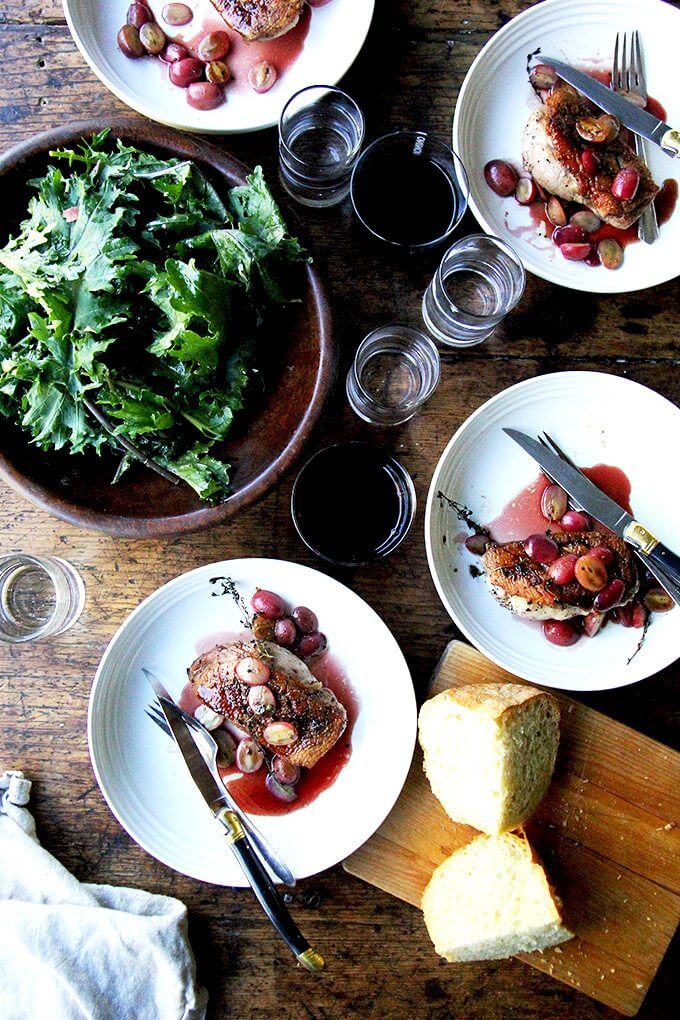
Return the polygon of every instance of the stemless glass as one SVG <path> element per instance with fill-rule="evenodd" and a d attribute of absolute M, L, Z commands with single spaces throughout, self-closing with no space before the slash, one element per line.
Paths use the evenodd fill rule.
<path fill-rule="evenodd" d="M 395 324 L 382 327 L 369 333 L 358 347 L 353 364 L 347 376 L 346 389 L 350 405 L 357 415 L 371 424 L 396 425 L 409 421 L 434 391 L 440 379 L 440 358 L 435 343 L 422 332 L 404 325 Z"/>
<path fill-rule="evenodd" d="M 407 535 L 415 516 L 416 496 L 411 477 L 401 463 L 385 450 L 364 442 L 345 442 L 320 450 L 303 466 L 294 484 L 291 499 L 291 511 L 294 524 L 302 540 L 315 555 L 338 566 L 355 567 L 386 557 L 398 547 Z"/>
<path fill-rule="evenodd" d="M 446 240 L 455 229 L 466 211 L 469 191 L 467 174 L 459 158 L 448 145 L 434 135 L 419 131 L 399 131 L 381 137 L 367 147 L 357 161 L 351 180 L 351 197 L 355 215 L 374 238 L 405 250 L 418 250 L 431 247 Z"/>
<path fill-rule="evenodd" d="M 498 324 L 519 302 L 525 288 L 525 272 L 518 255 L 510 245 L 496 237 L 479 234 L 465 237 L 455 243 L 444 256 L 423 298 L 422 309 L 423 318 L 429 332 L 442 343 L 454 346 L 470 346 L 485 340 Z"/>
<path fill-rule="evenodd" d="M 290 98 L 282 111 L 279 127 L 279 153 L 281 181 L 288 194 L 302 204 L 314 207 L 325 207 L 337 204 L 348 195 L 351 174 L 361 147 L 364 135 L 364 119 L 360 109 L 351 97 L 337 88 L 319 85 L 304 88 Z"/>
<path fill-rule="evenodd" d="M 83 581 L 74 567 L 65 560 L 55 557 L 41 557 L 20 553 L 10 553 L 0 556 L 0 641 L 19 643 L 63 633 L 75 623 L 84 608 L 85 595 Z"/>

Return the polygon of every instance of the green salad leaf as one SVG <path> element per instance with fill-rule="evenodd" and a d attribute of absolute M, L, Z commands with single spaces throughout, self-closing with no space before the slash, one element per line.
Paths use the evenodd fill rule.
<path fill-rule="evenodd" d="M 220 457 L 217 444 L 227 436 L 236 414 L 244 408 L 261 348 L 277 334 L 266 326 L 275 307 L 300 298 L 301 266 L 309 257 L 289 231 L 259 167 L 239 186 L 222 197 L 192 161 L 162 158 L 118 141 L 113 145 L 104 131 L 75 149 L 54 151 L 45 176 L 30 182 L 34 192 L 18 233 L 0 249 L 0 413 L 20 425 L 41 449 L 117 453 L 116 481 L 140 454 L 179 476 L 204 499 L 220 500 L 229 492 L 229 466 Z M 119 437 L 133 446 L 124 450 Z"/>

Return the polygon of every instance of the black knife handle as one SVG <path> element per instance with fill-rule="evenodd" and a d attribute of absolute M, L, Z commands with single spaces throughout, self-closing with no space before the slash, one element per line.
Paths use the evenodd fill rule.
<path fill-rule="evenodd" d="M 649 560 L 656 566 L 677 585 L 680 586 L 680 557 L 674 553 L 660 542 L 651 549 L 647 555 Z"/>
<path fill-rule="evenodd" d="M 225 828 L 231 848 L 263 909 L 281 937 L 287 944 L 297 958 L 308 970 L 319 971 L 323 969 L 324 961 L 320 954 L 312 949 L 296 925 L 282 899 L 250 844 L 246 833 L 237 815 L 227 808 L 223 808 L 216 816 Z"/>

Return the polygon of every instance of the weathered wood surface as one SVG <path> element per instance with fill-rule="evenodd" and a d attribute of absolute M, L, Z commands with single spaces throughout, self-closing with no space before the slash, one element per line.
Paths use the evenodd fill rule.
<path fill-rule="evenodd" d="M 204 886 L 170 872 L 145 855 L 120 828 L 104 804 L 90 768 L 85 732 L 88 693 L 96 665 L 111 634 L 140 599 L 181 571 L 224 556 L 254 555 L 277 556 L 316 565 L 296 536 L 288 512 L 291 482 L 288 478 L 268 498 L 227 526 L 181 539 L 140 542 L 110 539 L 63 525 L 0 488 L 0 548 L 60 554 L 73 560 L 86 578 L 88 601 L 82 622 L 63 638 L 26 647 L 0 647 L 0 766 L 21 765 L 36 781 L 36 810 L 43 843 L 83 880 L 137 885 L 181 897 L 190 906 L 192 936 L 202 978 L 211 991 L 210 1015 L 331 1020 L 349 1017 L 601 1017 L 616 1014 L 516 961 L 448 967 L 434 955 L 418 911 L 334 869 L 305 883 L 292 908 L 309 937 L 328 958 L 329 970 L 320 980 L 296 970 L 248 893 Z M 339 385 L 310 450 L 341 436 L 376 439 L 391 447 L 414 475 L 420 508 L 409 540 L 384 566 L 354 572 L 349 583 L 379 611 L 405 650 L 420 694 L 454 628 L 439 602 L 428 573 L 422 538 L 423 508 L 430 474 L 452 432 L 476 406 L 509 384 L 542 373 L 569 368 L 598 369 L 631 376 L 680 404 L 679 351 L 680 281 L 647 292 L 618 298 L 578 295 L 531 278 L 521 305 L 487 344 L 463 354 L 444 353 L 442 384 L 424 412 L 399 430 L 374 430 L 352 417 Z M 512 0 L 378 0 L 376 15 L 366 46 L 343 83 L 366 111 L 369 137 L 397 125 L 426 127 L 448 137 L 456 94 L 468 66 L 489 35 L 528 3 Z M 130 113 L 96 80 L 72 43 L 57 1 L 0 0 L 0 146 L 4 147 L 63 120 Z M 304 216 L 332 281 L 342 353 L 341 378 L 357 342 L 373 327 L 396 319 L 419 325 L 420 298 L 436 261 L 436 255 L 403 262 L 370 250 L 343 208 Z M 670 669 L 641 685 L 583 700 L 666 743 L 678 746 L 677 669 Z M 667 1018 L 677 997 L 678 941 L 676 937 L 639 1015 Z M 237 157 L 275 167 L 275 134 L 271 131 L 225 141 Z"/>

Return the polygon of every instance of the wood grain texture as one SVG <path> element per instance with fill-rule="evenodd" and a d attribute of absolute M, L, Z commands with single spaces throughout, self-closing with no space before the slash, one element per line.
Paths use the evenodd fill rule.
<path fill-rule="evenodd" d="M 497 1018 L 501 1020 L 615 1018 L 617 1013 L 516 960 L 447 967 L 434 953 L 417 910 L 335 869 L 304 883 L 291 908 L 304 931 L 327 958 L 328 970 L 320 980 L 294 967 L 249 893 L 206 886 L 172 873 L 144 854 L 123 832 L 103 802 L 90 767 L 85 731 L 88 694 L 96 665 L 113 632 L 143 597 L 180 572 L 225 556 L 275 556 L 318 566 L 297 537 L 289 516 L 290 476 L 263 501 L 225 526 L 184 538 L 149 541 L 117 540 L 64 525 L 0 487 L 0 548 L 59 554 L 73 560 L 85 577 L 88 601 L 81 622 L 63 637 L 25 647 L 0 646 L 0 766 L 21 765 L 36 782 L 34 803 L 42 842 L 83 880 L 135 885 L 182 898 L 190 906 L 190 930 L 201 978 L 210 991 L 209 1017 L 275 1015 L 282 1020 Z M 531 277 L 520 305 L 484 346 L 465 353 L 443 352 L 442 384 L 424 410 L 405 426 L 390 431 L 361 424 L 347 408 L 341 381 L 358 342 L 370 329 L 396 319 L 419 326 L 421 295 L 436 265 L 436 253 L 405 261 L 371 247 L 353 225 L 348 205 L 326 212 L 304 211 L 305 222 L 331 281 L 341 352 L 340 381 L 309 451 L 344 436 L 383 442 L 413 474 L 420 508 L 411 535 L 395 555 L 379 567 L 338 574 L 379 612 L 405 651 L 420 696 L 445 645 L 456 632 L 437 597 L 428 572 L 422 536 L 425 497 L 433 468 L 452 433 L 477 406 L 507 385 L 550 371 L 584 367 L 628 375 L 680 403 L 680 281 L 619 298 L 572 294 Z M 375 19 L 363 51 L 342 83 L 366 111 L 369 139 L 397 126 L 425 127 L 448 138 L 457 92 L 471 61 L 493 32 L 530 3 L 518 0 L 377 0 Z M 57 0 L 0 0 L 0 147 L 5 148 L 39 130 L 87 116 L 134 116 L 100 84 L 81 58 L 66 29 Z M 679 746 L 678 669 L 672 668 L 640 685 L 581 699 L 656 739 Z M 676 1009 L 680 942 L 677 936 L 639 1012 L 645 1019 L 666 1020 Z M 260 162 L 272 177 L 277 163 L 274 131 L 226 139 L 223 146 L 249 165 Z M 477 229 L 469 217 L 462 228 Z"/>
<path fill-rule="evenodd" d="M 543 953 L 521 954 L 523 961 L 630 1016 L 636 1014 L 680 920 L 680 754 L 554 691 L 561 705 L 561 736 L 556 770 L 547 795 L 528 825 L 530 839 L 546 863 L 564 903 L 566 922 L 576 938 Z M 432 793 L 422 767 L 422 753 L 417 749 L 404 791 L 377 834 L 344 863 L 345 870 L 418 907 L 434 868 L 477 834 L 470 827 L 452 822 Z M 462 684 L 513 681 L 517 679 L 460 641 L 452 641 L 435 670 L 430 695 Z"/>

